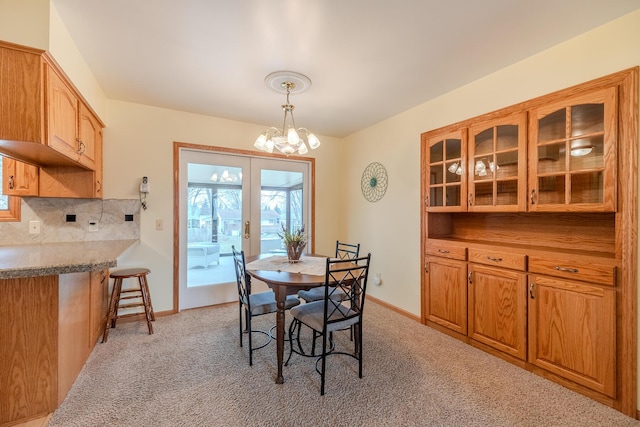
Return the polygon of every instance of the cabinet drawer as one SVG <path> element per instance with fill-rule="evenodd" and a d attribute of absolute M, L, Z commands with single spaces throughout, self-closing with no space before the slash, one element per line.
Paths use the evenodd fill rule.
<path fill-rule="evenodd" d="M 427 245 L 426 251 L 427 255 L 448 258 L 460 260 L 466 260 L 467 247 L 458 246 L 454 246 L 434 244 Z"/>
<path fill-rule="evenodd" d="M 489 250 L 470 248 L 469 251 L 469 261 L 480 264 L 489 265 L 521 271 L 526 271 L 526 255 L 522 254 L 517 254 L 505 252 Z"/>
<path fill-rule="evenodd" d="M 582 281 L 597 283 L 603 285 L 615 286 L 615 266 L 584 260 L 568 260 L 560 258 L 552 259 L 533 256 L 529 256 L 529 270 L 530 272 Z"/>

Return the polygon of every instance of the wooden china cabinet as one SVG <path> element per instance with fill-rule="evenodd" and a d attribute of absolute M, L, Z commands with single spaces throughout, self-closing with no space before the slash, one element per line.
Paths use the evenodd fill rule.
<path fill-rule="evenodd" d="M 636 67 L 422 134 L 421 141 L 422 215 L 422 322 L 506 360 L 610 406 L 630 416 L 636 417 L 637 309 L 637 239 L 638 71 Z"/>

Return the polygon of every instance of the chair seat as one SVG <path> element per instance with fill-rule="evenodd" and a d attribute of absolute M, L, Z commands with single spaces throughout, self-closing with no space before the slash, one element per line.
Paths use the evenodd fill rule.
<path fill-rule="evenodd" d="M 303 299 L 307 303 L 316 301 L 323 300 L 325 295 L 325 290 L 324 286 L 320 286 L 306 290 L 302 290 L 298 292 L 298 296 Z M 341 289 L 336 289 L 334 287 L 332 291 L 330 288 L 330 298 L 338 301 L 344 300 L 346 293 Z"/>
<path fill-rule="evenodd" d="M 275 312 L 277 309 L 277 304 L 274 292 L 270 291 L 267 291 L 249 295 L 251 311 L 251 315 L 254 316 Z M 289 309 L 300 304 L 300 300 L 293 295 L 286 296 L 285 305 L 285 309 Z"/>
<path fill-rule="evenodd" d="M 323 328 L 324 314 L 324 300 L 300 305 L 292 308 L 290 312 L 293 318 L 298 320 L 316 331 L 322 332 Z M 333 304 L 338 308 L 331 316 L 327 325 L 327 331 L 331 332 L 348 328 L 352 325 L 358 323 L 359 319 L 356 312 L 343 304 Z M 333 306 L 328 309 L 332 310 Z"/>

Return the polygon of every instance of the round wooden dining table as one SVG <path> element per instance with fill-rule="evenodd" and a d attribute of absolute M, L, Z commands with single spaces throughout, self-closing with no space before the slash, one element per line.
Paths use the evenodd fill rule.
<path fill-rule="evenodd" d="M 283 374 L 283 364 L 285 333 L 285 301 L 287 295 L 296 294 L 299 290 L 304 290 L 323 285 L 325 280 L 325 274 L 317 275 L 281 271 L 261 270 L 246 270 L 251 277 L 264 282 L 273 290 L 277 304 L 276 319 L 277 366 L 278 364 L 276 383 L 281 385 L 284 381 Z M 246 256 L 247 263 L 269 256 L 269 255 Z M 315 256 L 325 258 L 327 257 L 315 254 L 305 254 L 305 256 Z"/>

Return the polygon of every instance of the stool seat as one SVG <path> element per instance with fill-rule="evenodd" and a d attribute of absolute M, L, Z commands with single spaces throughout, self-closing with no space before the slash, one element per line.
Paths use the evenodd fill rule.
<path fill-rule="evenodd" d="M 128 269 L 123 269 L 111 272 L 110 274 L 110 278 L 124 278 L 137 277 L 143 275 L 149 274 L 150 270 L 146 268 L 126 268 Z"/>
<path fill-rule="evenodd" d="M 150 270 L 146 268 L 127 268 L 111 272 L 109 277 L 114 279 L 114 284 L 110 300 L 108 317 L 103 334 L 102 343 L 107 341 L 110 328 L 115 328 L 117 319 L 128 317 L 137 316 L 142 313 L 137 312 L 121 315 L 117 314 L 120 308 L 126 308 L 143 307 L 148 327 L 149 334 L 153 334 L 153 327 L 151 322 L 155 320 L 155 316 L 152 305 L 147 279 L 147 275 L 150 274 Z M 126 289 L 122 289 L 123 280 L 128 278 L 137 278 L 138 287 Z M 133 302 L 123 303 L 122 300 L 130 300 Z"/>

